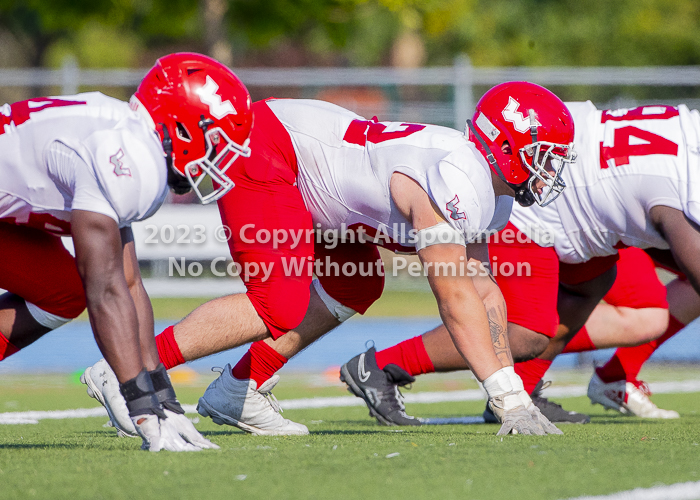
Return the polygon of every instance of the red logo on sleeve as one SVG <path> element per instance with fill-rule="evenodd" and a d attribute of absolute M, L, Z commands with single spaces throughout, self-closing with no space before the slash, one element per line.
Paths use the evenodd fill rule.
<path fill-rule="evenodd" d="M 454 220 L 465 219 L 467 218 L 465 212 L 460 212 L 457 205 L 460 201 L 457 195 L 450 201 L 446 205 L 446 210 L 450 212 L 450 217 Z"/>

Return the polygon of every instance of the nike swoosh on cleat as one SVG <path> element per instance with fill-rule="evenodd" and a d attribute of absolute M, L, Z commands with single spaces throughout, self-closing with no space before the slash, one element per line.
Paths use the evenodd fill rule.
<path fill-rule="evenodd" d="M 365 355 L 364 353 L 360 355 L 358 366 L 358 375 L 361 382 L 366 382 L 369 378 L 371 374 L 371 371 L 366 371 L 365 368 Z"/>

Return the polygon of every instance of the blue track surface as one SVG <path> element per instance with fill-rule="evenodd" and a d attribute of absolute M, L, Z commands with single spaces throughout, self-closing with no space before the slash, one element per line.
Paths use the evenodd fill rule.
<path fill-rule="evenodd" d="M 321 371 L 332 366 L 338 366 L 365 349 L 365 342 L 373 339 L 378 349 L 385 348 L 403 340 L 422 333 L 436 326 L 440 320 L 428 318 L 354 318 L 349 321 L 314 344 L 290 361 L 284 370 Z M 74 322 L 48 334 L 33 345 L 0 363 L 0 373 L 23 372 L 72 372 L 89 366 L 101 357 L 93 338 L 89 322 Z M 700 328 L 691 326 L 667 342 L 653 357 L 652 361 L 700 362 Z M 199 371 L 207 370 L 213 366 L 222 366 L 228 363 L 235 363 L 245 351 L 245 346 L 193 362 L 189 366 Z M 553 367 L 574 367 L 578 360 L 577 354 L 559 356 Z M 606 360 L 613 350 L 605 350 L 585 355 L 595 360 Z M 155 331 L 160 332 L 171 323 L 157 322 Z"/>

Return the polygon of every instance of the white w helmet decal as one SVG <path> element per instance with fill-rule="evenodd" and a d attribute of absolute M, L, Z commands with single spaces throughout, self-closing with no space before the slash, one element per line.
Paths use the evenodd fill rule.
<path fill-rule="evenodd" d="M 513 123 L 515 130 L 522 133 L 529 132 L 531 124 L 529 115 L 527 118 L 523 113 L 518 111 L 519 103 L 514 98 L 510 97 L 508 104 L 502 112 L 504 119 L 509 122 Z M 542 126 L 536 119 L 535 126 Z"/>
<path fill-rule="evenodd" d="M 195 92 L 200 96 L 200 99 L 203 103 L 208 105 L 211 115 L 218 119 L 220 119 L 229 114 L 238 114 L 230 100 L 222 101 L 222 97 L 216 93 L 219 87 L 211 77 L 207 75 L 206 80 L 206 84 Z"/>

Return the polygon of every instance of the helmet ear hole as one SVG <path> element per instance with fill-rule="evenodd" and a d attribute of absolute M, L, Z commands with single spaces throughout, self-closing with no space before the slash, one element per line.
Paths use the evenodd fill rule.
<path fill-rule="evenodd" d="M 160 58 L 144 77 L 134 95 L 135 100 L 147 111 L 160 136 L 167 163 L 172 170 L 169 182 L 178 193 L 192 189 L 204 204 L 218 199 L 233 188 L 234 184 L 225 174 L 226 169 L 240 156 L 246 157 L 250 155 L 249 138 L 253 120 L 250 95 L 243 84 L 230 69 L 210 57 L 194 53 L 175 53 Z M 204 182 L 210 176 L 214 183 L 208 191 Z"/>
<path fill-rule="evenodd" d="M 176 122 L 176 133 L 178 138 L 186 142 L 191 142 L 192 138 L 184 124 L 180 122 Z"/>
<path fill-rule="evenodd" d="M 501 148 L 502 153 L 507 155 L 511 155 L 513 154 L 512 149 L 510 144 L 507 140 L 502 143 Z"/>

